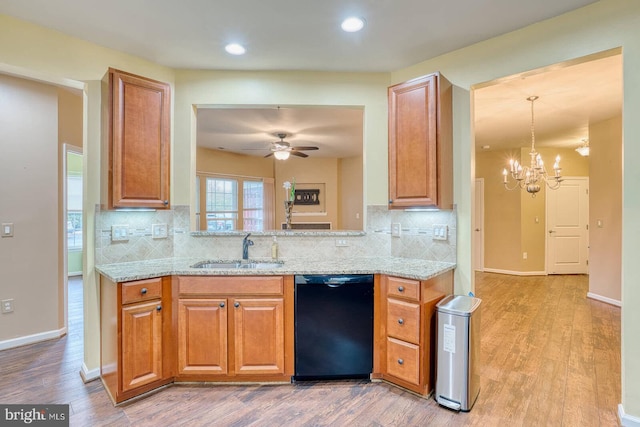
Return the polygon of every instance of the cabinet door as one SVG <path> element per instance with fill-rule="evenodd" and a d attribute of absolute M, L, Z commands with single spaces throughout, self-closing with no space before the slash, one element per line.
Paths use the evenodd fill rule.
<path fill-rule="evenodd" d="M 227 299 L 180 299 L 178 303 L 178 371 L 179 375 L 193 374 L 198 375 L 219 374 L 223 375 L 228 373 L 227 354 Z"/>
<path fill-rule="evenodd" d="M 168 84 L 159 82 L 111 69 L 110 74 L 111 101 L 110 106 L 111 127 L 110 156 L 111 163 L 110 180 L 111 207 L 135 207 L 168 208 L 169 200 L 170 88 Z"/>
<path fill-rule="evenodd" d="M 122 391 L 128 391 L 152 382 L 162 379 L 162 308 L 160 300 L 145 303 L 133 304 L 122 308 Z"/>
<path fill-rule="evenodd" d="M 435 206 L 445 209 L 451 209 L 452 179 L 452 165 L 451 148 L 452 144 L 451 117 L 451 94 L 449 82 L 438 74 L 432 74 L 390 87 L 388 91 L 389 117 L 389 208 L 401 208 L 427 206 Z"/>
<path fill-rule="evenodd" d="M 237 299 L 233 301 L 233 311 L 235 342 L 234 351 L 235 371 L 237 375 L 270 374 L 284 374 L 284 300 L 280 298 L 267 299 L 262 297 L 254 299 Z"/>

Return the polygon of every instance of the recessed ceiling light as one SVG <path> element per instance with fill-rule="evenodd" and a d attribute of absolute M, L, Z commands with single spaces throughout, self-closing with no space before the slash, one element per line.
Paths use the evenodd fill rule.
<path fill-rule="evenodd" d="M 246 51 L 246 50 L 242 45 L 235 43 L 231 43 L 225 46 L 225 50 L 230 54 L 235 55 L 243 55 Z"/>
<path fill-rule="evenodd" d="M 364 27 L 365 23 L 364 19 L 356 17 L 349 17 L 342 22 L 341 26 L 344 31 L 349 32 L 355 32 L 359 31 Z"/>

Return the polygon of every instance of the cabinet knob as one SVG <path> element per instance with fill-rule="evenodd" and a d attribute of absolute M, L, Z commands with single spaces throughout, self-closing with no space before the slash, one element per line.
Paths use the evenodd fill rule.
<path fill-rule="evenodd" d="M 404 362 L 403 359 L 398 359 L 398 363 L 399 365 L 403 365 Z"/>
<path fill-rule="evenodd" d="M 393 203 L 393 200 L 389 200 L 388 203 L 391 204 Z"/>
<path fill-rule="evenodd" d="M 222 308 L 226 307 L 225 306 L 225 303 L 223 302 L 222 302 L 218 305 Z"/>
<path fill-rule="evenodd" d="M 164 200 L 163 203 L 166 207 L 169 203 L 169 201 L 168 200 Z"/>
<path fill-rule="evenodd" d="M 157 311 L 161 311 L 162 310 L 162 306 L 161 305 L 157 305 L 156 309 Z"/>
<path fill-rule="evenodd" d="M 240 306 L 240 303 L 239 302 L 235 302 L 234 304 L 234 308 L 235 306 L 236 308 Z"/>
<path fill-rule="evenodd" d="M 400 286 L 396 289 L 400 292 L 404 292 L 404 287 L 402 286 Z"/>
<path fill-rule="evenodd" d="M 142 288 L 140 292 L 142 295 L 146 295 L 148 291 L 147 288 Z"/>
<path fill-rule="evenodd" d="M 402 325 L 404 324 L 404 320 L 401 318 L 399 318 L 398 321 L 399 324 Z"/>

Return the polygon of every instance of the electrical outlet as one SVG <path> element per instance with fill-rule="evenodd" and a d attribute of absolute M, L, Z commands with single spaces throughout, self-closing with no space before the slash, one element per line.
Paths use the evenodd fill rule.
<path fill-rule="evenodd" d="M 392 223 L 391 226 L 391 236 L 396 237 L 400 237 L 401 235 L 401 224 L 399 223 Z"/>
<path fill-rule="evenodd" d="M 446 225 L 439 225 L 435 224 L 433 227 L 433 240 L 447 240 L 448 238 L 448 226 Z"/>
<path fill-rule="evenodd" d="M 349 246 L 346 239 L 336 239 L 335 244 L 338 247 L 345 247 Z"/>
<path fill-rule="evenodd" d="M 153 224 L 152 227 L 152 238 L 154 239 L 158 239 L 167 238 L 168 234 L 167 228 L 168 230 L 168 228 L 167 224 Z"/>
<path fill-rule="evenodd" d="M 528 253 L 527 252 L 523 252 L 523 260 L 527 260 L 528 256 Z"/>
<path fill-rule="evenodd" d="M 127 241 L 129 240 L 128 233 L 128 225 L 113 225 L 111 229 L 111 240 L 114 241 Z"/>
<path fill-rule="evenodd" d="M 7 299 L 1 301 L 1 312 L 4 313 L 9 313 L 13 312 L 14 308 L 13 303 L 14 299 Z"/>

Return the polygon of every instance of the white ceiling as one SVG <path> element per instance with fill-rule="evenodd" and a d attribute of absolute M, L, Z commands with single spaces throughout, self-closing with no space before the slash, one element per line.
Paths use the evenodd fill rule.
<path fill-rule="evenodd" d="M 95 43 L 175 68 L 253 70 L 276 70 L 389 71 L 400 69 L 453 50 L 509 32 L 595 2 L 591 0 L 312 0 L 109 0 L 1 0 L 0 12 L 47 27 Z M 345 33 L 340 28 L 341 21 L 352 14 L 366 19 L 366 27 L 360 33 Z M 247 53 L 240 57 L 229 56 L 223 49 L 228 42 L 237 42 L 246 45 Z"/>
<path fill-rule="evenodd" d="M 85 40 L 176 68 L 252 70 L 293 70 L 386 72 L 412 65 L 433 57 L 540 21 L 589 4 L 596 0 L 322 0 L 241 0 L 227 1 L 203 0 L 112 0 L 108 2 L 93 0 L 1 0 L 0 12 L 42 25 Z M 587 123 L 620 115 L 622 102 L 622 59 L 618 56 L 571 66 L 555 66 L 543 73 L 532 72 L 502 79 L 501 84 L 484 86 L 474 92 L 476 147 L 488 145 L 493 149 L 530 144 L 530 105 L 526 98 L 532 94 L 540 97 L 535 106 L 537 145 L 576 146 L 586 137 Z M 348 155 L 346 142 L 361 138 L 362 126 L 345 123 L 349 115 L 344 111 L 332 115 L 332 110 L 277 108 L 273 106 L 264 110 L 203 110 L 198 123 L 199 141 L 214 147 L 232 148 L 232 144 L 242 147 L 268 146 L 278 132 L 286 132 L 291 145 L 316 145 L 321 149 L 309 155 Z M 341 20 L 350 14 L 364 17 L 368 25 L 359 33 L 344 33 L 339 28 Z M 222 47 L 232 41 L 246 44 L 247 54 L 240 57 L 228 55 Z"/>

